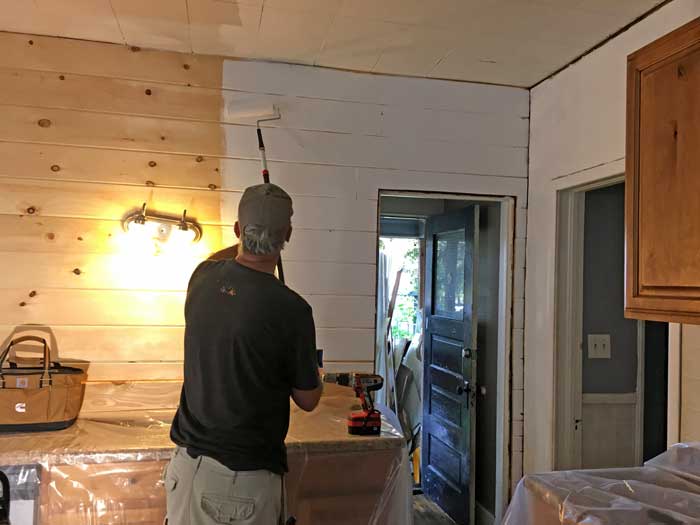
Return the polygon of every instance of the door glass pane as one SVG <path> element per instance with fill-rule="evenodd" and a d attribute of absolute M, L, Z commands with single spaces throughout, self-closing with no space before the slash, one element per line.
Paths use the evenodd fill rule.
<path fill-rule="evenodd" d="M 465 248 L 465 233 L 464 229 L 455 231 L 437 234 L 435 238 L 435 267 L 433 288 L 434 292 L 434 314 L 455 319 L 462 319 L 464 307 L 464 270 Z"/>

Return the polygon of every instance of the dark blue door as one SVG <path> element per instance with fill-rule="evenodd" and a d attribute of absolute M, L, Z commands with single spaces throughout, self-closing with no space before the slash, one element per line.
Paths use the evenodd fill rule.
<path fill-rule="evenodd" d="M 422 445 L 422 483 L 424 493 L 434 501 L 460 525 L 472 523 L 474 506 L 472 449 L 474 444 L 475 420 L 476 342 L 476 285 L 478 238 L 478 204 L 428 219 L 426 231 L 426 316 Z"/>

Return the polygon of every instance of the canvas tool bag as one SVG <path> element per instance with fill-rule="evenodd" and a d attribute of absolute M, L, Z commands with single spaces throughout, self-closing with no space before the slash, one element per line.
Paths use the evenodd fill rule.
<path fill-rule="evenodd" d="M 73 424 L 77 418 L 83 402 L 86 374 L 82 369 L 65 366 L 51 360 L 51 351 L 45 339 L 36 336 L 28 335 L 12 340 L 0 356 L 0 432 L 22 432 L 64 429 Z M 29 342 L 43 344 L 43 358 L 21 358 L 16 355 L 15 345 Z"/>

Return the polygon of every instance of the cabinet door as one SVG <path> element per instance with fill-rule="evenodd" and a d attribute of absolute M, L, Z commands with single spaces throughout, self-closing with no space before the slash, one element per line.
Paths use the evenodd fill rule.
<path fill-rule="evenodd" d="M 626 184 L 626 317 L 700 324 L 700 18 L 638 51 L 628 58 Z"/>

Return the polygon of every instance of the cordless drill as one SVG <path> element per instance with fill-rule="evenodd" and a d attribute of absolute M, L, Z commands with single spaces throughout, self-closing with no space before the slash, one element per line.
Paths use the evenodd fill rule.
<path fill-rule="evenodd" d="M 348 433 L 356 435 L 379 435 L 381 431 L 381 415 L 379 411 L 374 408 L 371 392 L 381 389 L 383 385 L 383 379 L 381 376 L 374 374 L 354 372 L 356 373 L 329 373 L 324 375 L 323 382 L 334 383 L 344 386 L 349 386 L 353 388 L 356 396 L 361 400 L 362 411 L 351 412 L 348 416 L 347 421 Z"/>

